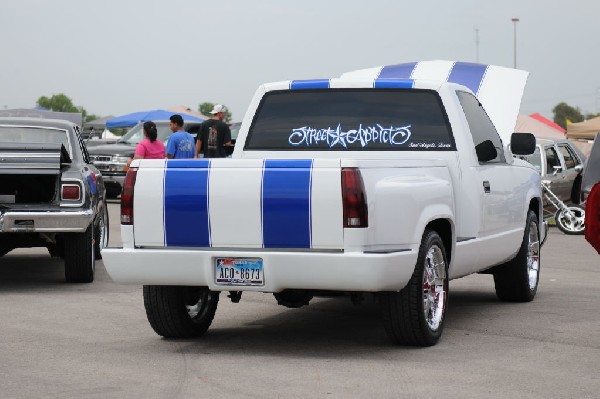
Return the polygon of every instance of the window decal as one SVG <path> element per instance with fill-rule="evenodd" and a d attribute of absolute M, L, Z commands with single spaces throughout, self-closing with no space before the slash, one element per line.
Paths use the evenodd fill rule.
<path fill-rule="evenodd" d="M 364 126 L 360 124 L 357 129 L 343 130 L 340 123 L 334 130 L 330 127 L 323 129 L 318 129 L 308 126 L 292 129 L 292 133 L 289 137 L 289 144 L 296 147 L 301 146 L 309 147 L 314 146 L 319 146 L 320 143 L 326 142 L 329 147 L 340 146 L 347 148 L 349 144 L 353 144 L 359 141 L 363 148 L 372 143 L 382 144 L 392 146 L 397 146 L 405 144 L 411 137 L 411 125 L 396 127 L 397 126 L 384 127 L 378 123 L 376 126 Z"/>

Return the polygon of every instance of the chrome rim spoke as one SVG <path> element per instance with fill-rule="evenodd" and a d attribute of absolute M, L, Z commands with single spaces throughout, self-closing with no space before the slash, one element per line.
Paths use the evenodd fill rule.
<path fill-rule="evenodd" d="M 528 244 L 527 263 L 529 282 L 529 286 L 530 290 L 534 290 L 538 284 L 539 268 L 539 252 L 540 246 L 537 227 L 537 223 L 531 223 L 529 227 Z"/>
<path fill-rule="evenodd" d="M 446 267 L 442 252 L 439 247 L 434 245 L 429 250 L 425 258 L 423 274 L 423 310 L 425 319 L 430 329 L 437 330 L 440 326 L 443 319 L 446 300 Z"/>

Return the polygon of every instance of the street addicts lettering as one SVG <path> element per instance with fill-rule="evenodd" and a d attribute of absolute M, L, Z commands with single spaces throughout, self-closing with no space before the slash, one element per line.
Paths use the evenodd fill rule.
<path fill-rule="evenodd" d="M 342 128 L 340 123 L 334 130 L 330 127 L 323 129 L 318 129 L 308 126 L 292 129 L 292 133 L 289 137 L 289 144 L 293 146 L 304 146 L 309 147 L 314 146 L 318 147 L 325 143 L 331 148 L 335 146 L 341 146 L 345 148 L 355 143 L 359 142 L 363 148 L 373 144 L 396 146 L 405 144 L 411 138 L 411 125 L 396 127 L 392 126 L 388 127 L 384 127 L 378 124 L 375 126 L 364 126 L 360 124 L 357 129 L 345 131 Z"/>

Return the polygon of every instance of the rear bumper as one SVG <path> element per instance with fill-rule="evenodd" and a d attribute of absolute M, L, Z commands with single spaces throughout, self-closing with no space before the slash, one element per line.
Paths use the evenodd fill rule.
<path fill-rule="evenodd" d="M 242 291 L 279 292 L 285 289 L 299 289 L 370 292 L 400 290 L 407 284 L 413 272 L 417 258 L 417 251 L 409 251 L 380 254 L 350 253 L 292 252 L 219 251 L 215 250 L 205 251 L 178 249 L 151 249 L 105 248 L 102 253 L 105 267 L 113 280 L 118 283 L 128 284 L 206 286 L 215 291 Z M 215 257 L 236 257 L 263 258 L 264 286 L 238 286 L 216 285 L 215 280 Z"/>
<path fill-rule="evenodd" d="M 5 233 L 23 233 L 42 232 L 46 233 L 59 232 L 84 232 L 92 222 L 94 215 L 93 210 L 84 210 L 82 211 L 58 211 L 36 212 L 14 212 L 8 211 L 4 213 L 0 214 L 0 232 Z"/>

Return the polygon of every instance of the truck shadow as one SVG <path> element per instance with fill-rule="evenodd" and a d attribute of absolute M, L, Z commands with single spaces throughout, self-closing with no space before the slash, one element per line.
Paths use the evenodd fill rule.
<path fill-rule="evenodd" d="M 215 325 L 202 338 L 194 340 L 179 340 L 163 339 L 163 342 L 177 342 L 177 351 L 187 354 L 235 354 L 286 356 L 298 357 L 339 358 L 359 357 L 369 359 L 378 359 L 382 353 L 410 353 L 423 350 L 423 348 L 394 345 L 386 335 L 377 302 L 369 300 L 359 306 L 353 306 L 347 298 L 322 299 L 314 304 L 298 309 L 283 309 L 274 315 L 254 320 L 248 320 L 234 327 L 218 327 L 219 309 L 216 314 Z M 463 335 L 464 330 L 477 329 L 481 315 L 495 313 L 495 308 L 505 305 L 497 300 L 493 292 L 482 291 L 456 291 L 452 293 L 452 301 L 447 313 L 444 335 L 438 345 L 443 348 L 445 335 Z"/>

